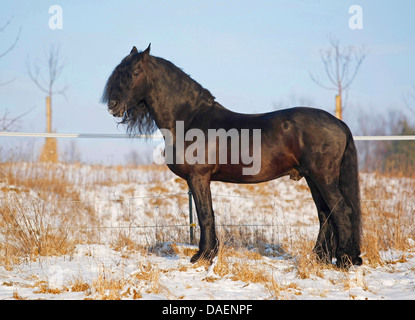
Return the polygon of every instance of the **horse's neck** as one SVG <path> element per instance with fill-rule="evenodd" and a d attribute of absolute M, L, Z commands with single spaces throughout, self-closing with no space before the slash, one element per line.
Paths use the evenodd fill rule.
<path fill-rule="evenodd" d="M 198 86 L 197 83 L 185 74 L 172 75 L 167 73 L 169 70 L 163 69 L 165 66 L 160 66 L 154 63 L 152 68 L 156 68 L 150 73 L 156 75 L 150 80 L 152 85 L 147 98 L 153 118 L 159 128 L 168 129 L 174 133 L 176 126 L 176 121 L 183 121 L 185 125 L 192 120 L 199 108 L 205 108 L 214 103 L 214 98 L 210 101 L 205 99 L 202 91 L 192 89 L 192 86 Z"/>

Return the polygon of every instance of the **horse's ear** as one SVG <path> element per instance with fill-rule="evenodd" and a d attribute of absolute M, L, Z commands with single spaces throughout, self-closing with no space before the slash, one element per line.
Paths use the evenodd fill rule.
<path fill-rule="evenodd" d="M 144 56 L 149 56 L 150 53 L 151 43 L 150 43 L 147 48 L 143 53 Z"/>
<path fill-rule="evenodd" d="M 136 47 L 134 45 L 132 49 L 130 52 L 130 54 L 137 53 L 138 53 L 138 51 Z"/>

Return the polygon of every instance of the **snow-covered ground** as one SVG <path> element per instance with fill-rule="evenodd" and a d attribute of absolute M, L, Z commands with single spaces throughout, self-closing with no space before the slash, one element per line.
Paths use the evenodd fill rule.
<path fill-rule="evenodd" d="M 107 245 L 78 245 L 73 255 L 44 258 L 37 262 L 23 263 L 15 266 L 9 272 L 0 266 L 0 299 L 119 299 L 132 299 L 136 298 L 149 299 L 261 299 L 397 299 L 415 299 L 415 255 L 406 253 L 404 260 L 401 253 L 393 252 L 385 252 L 385 257 L 390 263 L 375 268 L 364 265 L 347 271 L 339 271 L 333 268 L 322 270 L 320 275 L 314 275 L 304 280 L 298 276 L 295 265 L 295 259 L 282 259 L 263 256 L 260 260 L 250 261 L 254 267 L 274 278 L 275 283 L 281 288 L 276 292 L 262 283 L 248 282 L 235 279 L 230 275 L 222 276 L 215 274 L 214 267 L 196 266 L 190 264 L 188 257 L 151 255 L 136 253 L 115 251 Z M 154 274 L 147 277 L 136 276 L 150 266 Z M 84 283 L 84 288 L 76 289 Z"/>
<path fill-rule="evenodd" d="M 405 251 L 392 248 L 380 250 L 380 263 L 366 264 L 343 272 L 331 266 L 312 266 L 304 273 L 298 251 L 293 250 L 315 240 L 318 229 L 316 211 L 309 192 L 304 181 L 294 182 L 284 178 L 264 184 L 243 186 L 219 183 L 212 184 L 217 227 L 226 248 L 211 266 L 190 264 L 189 259 L 197 247 L 188 244 L 189 226 L 187 188 L 184 182 L 165 170 L 147 168 L 129 169 L 71 165 L 55 168 L 55 174 L 71 186 L 65 188 L 76 195 L 76 199 L 65 199 L 69 204 L 53 207 L 53 203 L 65 202 L 53 194 L 46 195 L 27 186 L 13 185 L 6 179 L 0 180 L 0 198 L 3 204 L 11 197 L 29 205 L 25 206 L 28 217 L 42 206 L 42 213 L 59 208 L 65 216 L 78 214 L 69 221 L 75 227 L 85 226 L 76 247 L 67 254 L 34 257 L 22 256 L 16 262 L 0 265 L 0 299 L 259 299 L 415 299 L 415 242 L 411 236 L 404 239 Z M 396 210 L 395 202 L 399 202 L 400 217 L 405 214 L 414 223 L 414 181 L 406 178 L 390 178 L 369 174 L 361 174 L 363 207 L 368 211 L 382 206 L 382 210 Z M 14 175 L 42 172 L 14 167 Z M 48 219 L 49 223 L 62 223 L 62 219 L 52 215 Z M 0 244 L 8 240 L 3 233 Z M 405 235 L 413 234 L 413 225 L 407 225 L 412 230 Z M 91 230 L 89 235 L 84 229 Z"/>

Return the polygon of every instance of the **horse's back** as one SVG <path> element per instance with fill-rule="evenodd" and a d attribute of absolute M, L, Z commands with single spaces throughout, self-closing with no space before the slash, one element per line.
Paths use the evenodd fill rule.
<path fill-rule="evenodd" d="M 335 117 L 326 111 L 317 108 L 301 107 L 296 107 L 294 108 L 279 110 L 270 114 L 271 118 L 274 123 L 274 128 L 279 129 L 282 136 L 288 136 L 292 134 L 298 139 L 298 143 L 304 147 L 337 144 L 344 146 L 351 135 L 350 130 L 345 123 Z"/>

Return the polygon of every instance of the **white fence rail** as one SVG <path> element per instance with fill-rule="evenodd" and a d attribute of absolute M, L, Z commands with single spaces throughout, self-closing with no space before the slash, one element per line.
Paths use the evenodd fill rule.
<path fill-rule="evenodd" d="M 397 135 L 395 136 L 354 136 L 354 140 L 357 141 L 414 141 L 415 139 L 415 135 Z"/>
<path fill-rule="evenodd" d="M 124 139 L 128 138 L 145 139 L 160 140 L 163 138 L 162 135 L 135 135 L 131 136 L 127 134 L 116 134 L 94 133 L 35 133 L 13 132 L 0 132 L 0 137 L 27 137 L 50 138 L 71 138 L 104 139 Z M 354 141 L 415 141 L 415 135 L 396 135 L 390 136 L 384 135 L 382 136 L 354 136 Z"/>
<path fill-rule="evenodd" d="M 127 134 L 114 134 L 92 133 L 35 133 L 13 132 L 0 132 L 0 137 L 26 137 L 49 138 L 86 138 L 91 139 L 95 138 L 102 139 L 124 139 L 132 137 L 133 138 L 137 138 L 158 140 L 163 138 L 162 135 L 135 135 L 131 136 Z"/>

